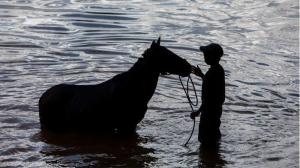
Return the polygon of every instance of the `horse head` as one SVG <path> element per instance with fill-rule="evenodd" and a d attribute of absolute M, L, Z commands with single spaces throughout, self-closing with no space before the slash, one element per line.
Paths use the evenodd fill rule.
<path fill-rule="evenodd" d="M 180 57 L 165 47 L 160 45 L 160 36 L 156 42 L 154 39 L 150 47 L 143 53 L 143 57 L 150 62 L 154 69 L 160 73 L 165 74 L 169 73 L 170 74 L 176 74 L 182 76 L 188 76 L 191 72 L 191 65 L 184 59 Z"/>

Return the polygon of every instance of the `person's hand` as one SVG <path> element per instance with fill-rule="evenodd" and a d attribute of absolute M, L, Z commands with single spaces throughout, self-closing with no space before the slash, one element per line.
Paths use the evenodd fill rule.
<path fill-rule="evenodd" d="M 198 76 L 202 77 L 204 75 L 199 67 L 192 66 L 192 73 Z"/>
<path fill-rule="evenodd" d="M 196 119 L 194 118 L 199 115 L 199 112 L 192 112 L 190 115 L 191 120 L 192 119 Z"/>

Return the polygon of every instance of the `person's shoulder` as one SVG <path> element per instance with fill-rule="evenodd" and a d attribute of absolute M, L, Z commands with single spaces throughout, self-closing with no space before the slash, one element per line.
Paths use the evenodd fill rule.
<path fill-rule="evenodd" d="M 218 64 L 218 68 L 223 71 L 224 71 L 224 69 L 221 64 Z"/>
<path fill-rule="evenodd" d="M 212 65 L 211 70 L 216 71 L 224 71 L 223 67 L 219 64 L 213 66 Z"/>
<path fill-rule="evenodd" d="M 220 64 L 218 64 L 214 66 L 211 68 L 211 74 L 213 74 L 213 76 L 224 76 L 225 74 L 225 72 L 223 68 Z"/>

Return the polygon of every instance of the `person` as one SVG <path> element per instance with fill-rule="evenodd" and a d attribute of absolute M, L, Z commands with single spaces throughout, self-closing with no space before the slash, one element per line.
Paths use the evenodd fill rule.
<path fill-rule="evenodd" d="M 209 65 L 210 69 L 204 75 L 199 67 L 192 67 L 192 73 L 202 78 L 203 82 L 202 87 L 202 94 L 201 98 L 202 102 L 200 107 L 198 111 L 191 113 L 190 117 L 193 119 L 201 113 L 200 120 L 199 128 L 198 139 L 202 144 L 216 144 L 219 140 L 221 138 L 221 134 L 219 128 L 221 123 L 220 119 L 222 114 L 222 106 L 224 102 L 225 98 L 225 75 L 223 67 L 218 63 L 223 55 L 223 48 L 218 44 L 212 43 L 208 45 L 200 47 L 200 51 L 203 51 L 205 63 Z"/>

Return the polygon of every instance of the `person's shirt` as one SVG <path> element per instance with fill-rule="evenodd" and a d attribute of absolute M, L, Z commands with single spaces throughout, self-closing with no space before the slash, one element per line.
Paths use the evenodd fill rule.
<path fill-rule="evenodd" d="M 202 113 L 208 112 L 209 111 L 213 112 L 214 111 L 220 111 L 217 113 L 222 113 L 222 106 L 225 100 L 225 75 L 224 70 L 220 64 L 218 64 L 210 67 L 208 71 L 206 73 L 203 79 L 202 90 Z M 222 114 L 217 114 L 218 118 Z"/>

